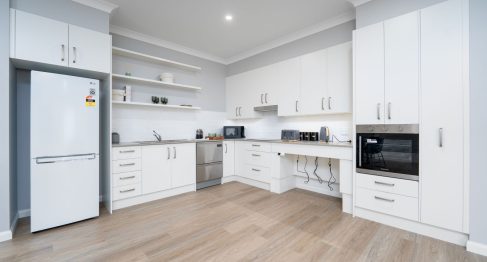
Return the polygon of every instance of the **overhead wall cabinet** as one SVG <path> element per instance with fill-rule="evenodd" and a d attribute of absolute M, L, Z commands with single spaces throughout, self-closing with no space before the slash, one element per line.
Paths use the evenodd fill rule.
<path fill-rule="evenodd" d="M 110 51 L 111 45 L 111 39 L 110 35 L 90 30 L 43 17 L 17 10 L 11 9 L 11 58 L 27 61 L 92 71 L 107 73 L 111 71 Z"/>
<path fill-rule="evenodd" d="M 227 117 L 231 119 L 248 118 L 255 118 L 261 116 L 252 109 L 258 106 L 278 105 L 278 116 L 285 116 L 350 113 L 352 109 L 352 47 L 351 42 L 342 44 L 260 68 L 233 76 L 227 78 L 226 92 L 227 104 Z"/>
<path fill-rule="evenodd" d="M 419 11 L 417 11 L 359 29 L 355 31 L 354 39 L 355 57 L 355 74 L 356 124 L 419 124 L 419 118 L 419 16 Z"/>

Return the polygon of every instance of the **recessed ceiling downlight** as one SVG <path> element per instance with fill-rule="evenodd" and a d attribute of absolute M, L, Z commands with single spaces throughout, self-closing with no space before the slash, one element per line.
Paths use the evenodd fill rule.
<path fill-rule="evenodd" d="M 233 16 L 229 14 L 225 15 L 225 20 L 228 21 L 232 21 L 233 20 Z"/>

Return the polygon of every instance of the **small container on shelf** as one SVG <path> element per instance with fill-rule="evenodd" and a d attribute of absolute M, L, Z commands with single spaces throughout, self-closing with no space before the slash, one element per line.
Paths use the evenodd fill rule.
<path fill-rule="evenodd" d="M 124 90 L 117 89 L 113 89 L 112 92 L 112 101 L 124 101 L 124 94 L 125 94 Z"/>

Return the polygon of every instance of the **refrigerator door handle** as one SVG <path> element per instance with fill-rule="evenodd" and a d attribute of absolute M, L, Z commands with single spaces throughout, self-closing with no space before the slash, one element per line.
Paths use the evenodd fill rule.
<path fill-rule="evenodd" d="M 35 158 L 36 162 L 36 164 L 47 164 L 59 162 L 75 161 L 80 160 L 92 160 L 96 159 L 96 155 L 95 153 L 92 153 L 88 154 L 77 154 L 61 156 L 55 156 L 39 157 Z"/>

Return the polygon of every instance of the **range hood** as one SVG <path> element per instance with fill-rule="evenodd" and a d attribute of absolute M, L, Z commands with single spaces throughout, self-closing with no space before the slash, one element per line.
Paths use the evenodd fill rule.
<path fill-rule="evenodd" d="M 268 105 L 264 106 L 260 106 L 254 107 L 254 111 L 263 112 L 277 111 L 278 109 L 278 105 Z"/>

